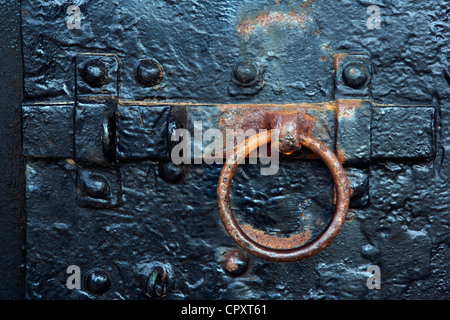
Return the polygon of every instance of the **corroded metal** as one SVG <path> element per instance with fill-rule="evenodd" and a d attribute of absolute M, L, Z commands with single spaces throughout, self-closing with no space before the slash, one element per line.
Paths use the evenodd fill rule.
<path fill-rule="evenodd" d="M 382 1 L 381 29 L 368 29 L 367 1 L 348 1 L 337 4 L 326 0 L 274 0 L 216 1 L 132 0 L 113 3 L 101 0 L 80 2 L 81 29 L 66 28 L 67 1 L 24 0 L 2 2 L 0 24 L 3 79 L 0 125 L 3 157 L 0 192 L 3 209 L 1 220 L 1 268 L 0 298 L 18 296 L 38 299 L 103 299 L 145 299 L 154 296 L 155 258 L 173 284 L 167 265 L 172 265 L 178 285 L 167 291 L 167 299 L 355 299 L 449 299 L 449 200 L 449 77 L 447 11 L 445 1 Z M 174 128 L 192 129 L 194 121 L 202 121 L 205 128 L 270 128 L 266 119 L 271 112 L 298 113 L 298 127 L 322 142 L 342 161 L 352 190 L 351 211 L 334 246 L 296 264 L 279 264 L 253 257 L 245 272 L 237 277 L 223 270 L 220 252 L 224 247 L 231 251 L 237 246 L 220 225 L 216 194 L 220 165 L 192 165 L 185 176 L 170 166 L 171 134 Z M 279 176 L 264 180 L 254 166 L 239 166 L 230 195 L 236 208 L 236 216 L 246 222 L 240 226 L 262 244 L 264 235 L 297 235 L 296 230 L 311 230 L 295 240 L 305 244 L 323 229 L 306 228 L 321 221 L 326 226 L 333 210 L 332 194 L 333 182 L 317 156 L 305 147 L 300 151 L 281 155 Z M 88 286 L 72 291 L 65 286 L 65 266 L 77 264 L 84 271 L 99 267 L 111 274 L 111 288 L 103 295 L 90 295 Z M 110 118 L 101 122 L 100 112 L 84 118 L 84 106 L 98 105 L 104 95 L 117 100 Z M 367 290 L 365 266 L 379 264 L 383 274 L 382 290 Z M 83 75 L 83 69 L 90 60 L 101 60 L 107 67 L 107 77 L 94 78 Z M 114 193 L 105 207 L 101 180 L 83 180 L 83 171 L 106 177 Z M 161 67 L 150 66 L 139 68 L 140 61 L 156 60 Z M 358 63 L 362 77 L 351 66 Z M 21 159 L 22 140 L 26 162 Z"/>
<path fill-rule="evenodd" d="M 350 189 L 345 172 L 338 158 L 321 142 L 314 138 L 299 131 L 298 136 L 300 144 L 318 154 L 330 170 L 335 185 L 336 207 L 332 220 L 325 230 L 317 238 L 306 244 L 305 240 L 309 237 L 304 233 L 288 238 L 282 238 L 264 234 L 249 226 L 241 227 L 232 212 L 229 193 L 233 176 L 239 164 L 251 152 L 260 146 L 271 142 L 271 131 L 265 131 L 251 137 L 236 147 L 234 157 L 228 158 L 220 173 L 217 191 L 219 212 L 224 226 L 228 233 L 242 248 L 259 257 L 278 262 L 296 261 L 307 258 L 319 252 L 329 245 L 338 234 L 344 223 L 348 210 L 349 205 Z M 279 143 L 277 140 L 271 143 Z"/>

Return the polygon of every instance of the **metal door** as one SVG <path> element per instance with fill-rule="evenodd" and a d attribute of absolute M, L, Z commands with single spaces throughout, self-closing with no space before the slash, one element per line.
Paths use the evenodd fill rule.
<path fill-rule="evenodd" d="M 2 42 L 4 50 L 13 48 L 2 68 L 15 88 L 1 92 L 9 98 L 5 111 L 14 122 L 4 128 L 3 188 L 9 198 L 2 210 L 2 226 L 12 245 L 1 245 L 11 262 L 1 270 L 7 277 L 5 295 L 34 299 L 350 299 L 450 299 L 450 276 L 448 123 L 449 85 L 448 7 L 441 1 L 414 2 L 400 1 L 367 2 L 311 0 L 181 1 L 163 0 L 57 1 L 24 0 L 3 5 L 14 32 Z M 268 147 L 280 141 L 276 173 L 262 176 L 262 161 L 233 166 L 234 176 L 225 153 L 206 153 L 213 139 L 205 133 L 223 133 L 228 129 L 281 131 Z M 172 135 L 180 129 L 190 134 L 190 163 L 174 164 L 173 153 L 180 141 Z M 333 233 L 320 247 L 317 240 L 332 229 Z"/>

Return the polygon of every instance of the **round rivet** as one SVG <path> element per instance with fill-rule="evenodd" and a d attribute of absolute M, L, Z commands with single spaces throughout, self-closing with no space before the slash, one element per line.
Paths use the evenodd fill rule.
<path fill-rule="evenodd" d="M 168 162 L 164 162 L 160 163 L 159 168 L 159 173 L 162 179 L 167 182 L 173 184 L 175 184 L 180 182 L 184 179 L 187 174 L 188 170 L 188 167 L 184 165 L 177 165 L 170 161 Z"/>
<path fill-rule="evenodd" d="M 352 63 L 345 67 L 345 68 L 342 75 L 344 80 L 345 84 L 351 87 L 356 89 L 361 87 L 366 84 L 369 78 L 369 76 L 366 69 L 362 64 L 358 63 Z"/>
<path fill-rule="evenodd" d="M 110 289 L 111 285 L 111 279 L 109 273 L 102 269 L 96 268 L 97 269 L 92 269 L 85 274 L 84 281 L 85 287 L 88 292 L 95 294 L 104 294 Z"/>
<path fill-rule="evenodd" d="M 243 274 L 247 271 L 249 263 L 249 259 L 248 255 L 243 252 L 235 249 L 227 251 L 224 255 L 224 259 L 222 265 L 224 270 L 229 274 L 235 276 L 239 276 Z"/>
<path fill-rule="evenodd" d="M 247 85 L 251 84 L 252 83 L 257 79 L 258 75 L 258 71 L 257 67 L 253 62 L 249 61 L 239 61 L 235 66 L 233 72 L 235 79 L 242 84 Z"/>
<path fill-rule="evenodd" d="M 83 186 L 85 193 L 89 196 L 93 198 L 102 199 L 104 199 L 108 197 L 110 192 L 109 184 L 107 180 L 103 175 L 97 174 L 91 174 L 88 176 L 83 178 Z"/>
<path fill-rule="evenodd" d="M 139 83 L 143 86 L 148 87 L 154 86 L 162 81 L 164 74 L 162 66 L 159 63 L 152 59 L 145 60 L 141 60 L 137 68 L 136 74 L 136 78 Z"/>
<path fill-rule="evenodd" d="M 106 82 L 108 78 L 108 69 L 106 64 L 100 60 L 96 59 L 89 61 L 85 64 L 81 73 L 81 76 L 84 82 L 90 86 L 96 88 L 103 86 Z"/>
<path fill-rule="evenodd" d="M 145 294 L 152 299 L 161 298 L 167 295 L 169 288 L 169 281 L 168 276 L 161 267 L 156 267 L 151 273 L 148 278 L 144 288 Z"/>

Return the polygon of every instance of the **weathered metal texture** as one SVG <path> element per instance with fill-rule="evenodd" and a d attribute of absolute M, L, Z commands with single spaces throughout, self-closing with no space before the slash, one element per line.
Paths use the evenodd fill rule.
<path fill-rule="evenodd" d="M 75 59 L 75 64 L 76 82 L 75 84 L 77 97 L 100 95 L 101 96 L 117 96 L 119 91 L 119 61 L 116 55 L 110 54 L 96 54 L 86 53 L 77 55 Z"/>
<path fill-rule="evenodd" d="M 351 53 L 337 53 L 334 57 L 334 67 L 335 71 L 334 76 L 335 81 L 334 84 L 334 94 L 335 98 L 346 98 L 350 97 L 359 98 L 369 98 L 371 95 L 371 86 L 370 86 L 372 75 L 372 64 L 369 55 L 365 54 Z"/>
<path fill-rule="evenodd" d="M 113 126 L 115 114 L 115 101 L 102 100 L 96 103 L 90 102 L 88 103 L 78 102 L 75 107 L 74 126 L 74 139 L 75 161 L 82 165 L 94 164 L 101 165 L 107 165 L 114 161 L 113 146 L 113 141 L 115 138 L 115 126 Z"/>
<path fill-rule="evenodd" d="M 371 128 L 372 124 L 372 115 L 373 109 L 372 105 L 369 101 L 359 100 L 338 100 L 336 114 L 337 121 L 336 138 L 336 151 L 343 164 L 348 165 L 369 165 L 372 159 L 371 156 L 372 132 Z"/>
<path fill-rule="evenodd" d="M 297 130 L 310 134 L 324 142 L 330 149 L 335 150 L 336 106 L 334 102 L 327 102 L 316 104 L 297 104 L 273 105 L 269 104 L 253 105 L 220 105 L 221 112 L 216 126 L 222 130 L 225 138 L 227 129 L 241 130 L 245 133 L 248 130 L 254 130 L 255 134 L 262 130 L 281 129 L 280 138 L 286 142 L 279 145 L 286 150 L 281 150 L 281 156 L 287 155 L 291 158 L 307 158 L 305 159 L 317 158 L 317 155 L 309 150 L 300 151 L 300 146 L 295 136 Z M 281 128 L 277 128 L 280 123 L 286 124 Z M 290 129 L 285 125 L 292 122 Z M 237 144 L 233 143 L 233 149 Z M 285 143 L 290 140 L 292 143 Z"/>
<path fill-rule="evenodd" d="M 372 156 L 375 161 L 390 159 L 393 160 L 412 160 L 432 160 L 435 155 L 435 122 L 436 116 L 434 107 L 420 107 L 400 106 L 396 107 L 386 106 L 385 107 L 375 108 L 374 111 L 372 137 Z"/>
<path fill-rule="evenodd" d="M 93 168 L 80 167 L 77 171 L 77 179 L 76 183 L 77 193 L 78 205 L 83 207 L 106 208 L 116 207 L 120 201 L 120 186 L 119 175 L 116 169 L 112 168 Z"/>
<path fill-rule="evenodd" d="M 449 10 L 438 0 L 421 3 L 386 0 L 382 6 L 382 29 L 367 30 L 367 3 L 346 2 L 330 6 L 329 1 L 185 1 L 157 0 L 149 3 L 141 1 L 93 2 L 80 4 L 83 17 L 80 30 L 69 30 L 65 25 L 66 1 L 23 0 L 22 18 L 25 103 L 22 116 L 30 123 L 24 128 L 24 149 L 32 151 L 51 147 L 44 135 L 33 135 L 33 128 L 40 127 L 31 112 L 40 115 L 39 107 L 61 106 L 58 112 L 81 103 L 98 103 L 107 82 L 100 71 L 100 78 L 80 77 L 97 88 L 85 96 L 78 93 L 78 62 L 86 54 L 118 58 L 117 91 L 109 89 L 107 96 L 117 98 L 115 159 L 111 167 L 118 169 L 118 201 L 115 207 L 80 206 L 77 197 L 77 171 L 84 168 L 70 157 L 41 159 L 30 154 L 26 168 L 27 237 L 26 244 L 26 285 L 28 298 L 107 299 L 184 298 L 341 299 L 391 299 L 414 298 L 448 299 L 450 295 L 448 269 L 450 264 L 448 148 L 450 134 L 448 48 L 443 40 L 450 36 L 444 20 Z M 266 105 L 268 111 L 278 111 L 278 106 L 333 105 L 327 112 L 310 114 L 322 108 L 309 108 L 303 113 L 314 118 L 310 131 L 353 168 L 345 167 L 352 190 L 359 195 L 338 236 L 326 250 L 299 262 L 281 264 L 250 256 L 248 265 L 234 275 L 225 262 L 238 247 L 221 226 L 216 203 L 216 188 L 221 166 L 194 165 L 178 170 L 163 158 L 153 158 L 161 144 L 136 132 L 170 132 L 174 121 L 169 111 L 176 106 L 186 110 L 184 124 L 191 130 L 195 120 L 204 121 L 204 130 L 231 119 L 234 127 L 245 126 L 245 120 L 265 121 L 265 115 L 256 113 L 235 117 L 232 113 Z M 333 182 L 325 165 L 314 159 L 282 159 L 278 176 L 261 178 L 258 166 L 239 166 L 230 195 L 233 212 L 242 220 L 267 234 L 287 235 L 302 227 L 309 228 L 311 240 L 321 233 L 331 219 Z M 76 263 L 85 274 L 100 268 L 110 276 L 112 286 L 103 294 L 88 291 L 92 284 L 86 280 L 81 290 L 69 291 L 65 285 L 67 267 Z M 382 290 L 367 290 L 367 265 L 378 264 L 382 272 Z M 107 194 L 99 178 L 87 190 L 97 197 Z M 48 131 L 71 138 L 66 126 L 48 126 Z M 101 176 L 105 167 L 89 165 L 89 171 Z M 362 100 L 358 107 L 346 100 Z"/>
<path fill-rule="evenodd" d="M 249 225 L 241 226 L 233 214 L 230 201 L 230 189 L 233 176 L 240 163 L 254 150 L 269 143 L 280 144 L 280 152 L 293 147 L 289 141 L 284 140 L 283 127 L 292 125 L 285 118 L 274 124 L 274 128 L 281 126 L 279 141 L 273 141 L 270 130 L 259 133 L 247 139 L 235 148 L 235 157 L 228 158 L 223 167 L 220 174 L 217 189 L 218 204 L 222 222 L 229 235 L 244 249 L 261 258 L 279 262 L 299 261 L 318 253 L 331 243 L 338 234 L 344 223 L 348 212 L 350 193 L 351 192 L 345 172 L 340 162 L 333 152 L 321 142 L 307 134 L 295 126 L 289 130 L 296 132 L 295 136 L 298 140 L 298 144 L 302 145 L 318 154 L 327 166 L 333 178 L 336 198 L 335 204 L 336 208 L 330 222 L 323 232 L 316 239 L 309 239 L 309 228 L 288 237 L 279 237 L 266 234 Z"/>
<path fill-rule="evenodd" d="M 149 108 L 144 108 L 140 106 L 119 106 L 117 110 L 116 121 L 117 130 L 116 153 L 119 160 L 133 160 L 154 159 L 159 160 L 161 159 L 168 160 L 170 155 L 169 150 L 168 123 L 169 106 L 161 106 Z"/>
<path fill-rule="evenodd" d="M 23 62 L 21 36 L 21 13 L 20 0 L 2 2 L 0 10 L 0 51 L 2 55 L 0 62 L 0 152 L 1 156 L 0 169 L 0 294 L 0 300 L 11 299 L 23 299 L 25 287 L 25 223 L 26 219 L 25 210 L 25 158 L 23 154 L 21 142 L 21 116 L 20 107 L 23 100 Z"/>
<path fill-rule="evenodd" d="M 73 104 L 65 105 L 44 105 L 22 106 L 22 113 L 23 154 L 30 157 L 54 158 L 61 159 L 74 157 L 74 120 L 73 115 L 74 111 Z"/>

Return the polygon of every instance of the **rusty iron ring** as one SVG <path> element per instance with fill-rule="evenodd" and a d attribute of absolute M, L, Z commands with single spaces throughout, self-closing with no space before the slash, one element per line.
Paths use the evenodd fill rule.
<path fill-rule="evenodd" d="M 330 244 L 339 233 L 345 221 L 349 207 L 350 189 L 346 174 L 340 162 L 334 153 L 322 142 L 308 135 L 303 132 L 299 132 L 299 143 L 319 155 L 329 169 L 333 178 L 335 189 L 335 197 L 336 201 L 335 210 L 332 219 L 326 228 L 318 237 L 306 244 L 291 248 L 282 248 L 283 242 L 279 241 L 278 245 L 272 246 L 263 245 L 255 241 L 245 233 L 235 218 L 232 211 L 230 201 L 230 189 L 233 176 L 240 163 L 254 150 L 261 146 L 271 142 L 271 131 L 267 130 L 253 136 L 244 141 L 234 149 L 234 157 L 228 157 L 220 173 L 217 191 L 219 212 L 224 226 L 229 235 L 235 240 L 237 244 L 245 250 L 256 256 L 273 261 L 282 262 L 296 261 L 304 259 L 316 254 Z M 272 239 L 289 239 L 285 238 L 272 237 Z"/>

